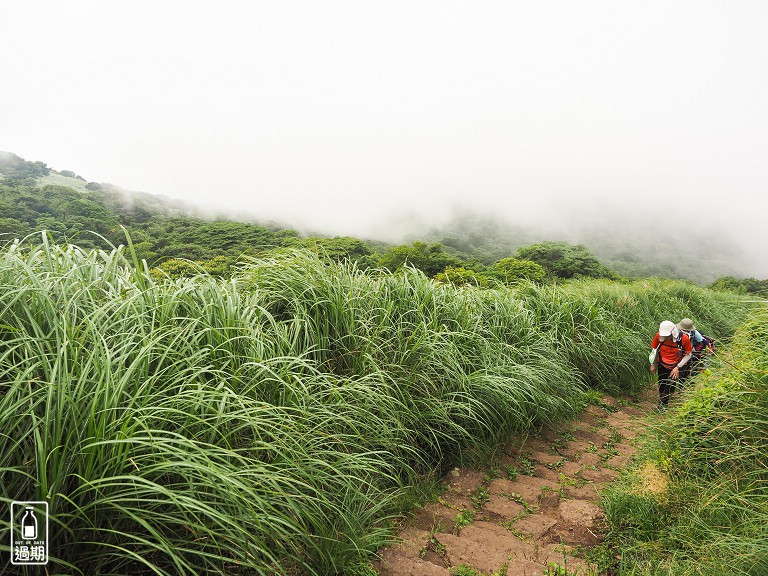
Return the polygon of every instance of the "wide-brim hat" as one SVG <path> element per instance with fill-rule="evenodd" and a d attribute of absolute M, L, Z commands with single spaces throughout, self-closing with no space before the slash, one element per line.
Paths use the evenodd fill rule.
<path fill-rule="evenodd" d="M 697 330 L 692 320 L 688 318 L 684 318 L 677 324 L 677 328 L 684 331 L 692 331 Z"/>

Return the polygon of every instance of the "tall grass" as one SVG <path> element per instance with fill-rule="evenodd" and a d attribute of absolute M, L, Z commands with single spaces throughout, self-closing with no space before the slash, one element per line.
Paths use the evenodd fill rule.
<path fill-rule="evenodd" d="M 407 487 L 458 462 L 482 458 L 512 434 L 570 414 L 580 405 L 586 381 L 606 387 L 625 387 L 644 369 L 647 343 L 662 314 L 647 309 L 647 301 L 659 297 L 640 288 L 598 282 L 557 288 L 524 287 L 519 291 L 460 290 L 435 284 L 413 269 L 395 275 L 324 263 L 304 252 L 293 252 L 247 263 L 230 282 L 203 275 L 189 279 L 156 281 L 123 249 L 88 252 L 44 243 L 32 248 L 18 243 L 0 255 L 0 423 L 0 499 L 49 501 L 52 515 L 52 572 L 79 574 L 340 574 L 388 540 L 388 523 Z M 688 308 L 683 300 L 675 310 L 713 326 L 729 314 Z M 706 291 L 674 285 L 692 303 L 705 299 Z M 720 295 L 716 309 L 732 308 L 733 302 Z M 7 544 L 7 522 L 0 537 Z"/>
<path fill-rule="evenodd" d="M 648 439 L 642 464 L 606 496 L 607 510 L 619 543 L 625 548 L 622 574 L 642 575 L 679 574 L 726 575 L 760 575 L 768 573 L 768 307 L 763 306 L 739 329 L 729 350 L 721 352 L 686 395 L 682 404 L 667 418 L 657 424 Z M 664 480 L 665 490 L 647 491 L 647 478 L 639 471 L 652 469 Z"/>
<path fill-rule="evenodd" d="M 608 282 L 600 280 L 581 280 L 558 286 L 528 286 L 519 292 L 527 308 L 534 313 L 536 324 L 554 339 L 571 364 L 577 367 L 589 386 L 614 393 L 634 389 L 647 383 L 648 367 L 646 358 L 652 338 L 662 320 L 678 321 L 685 317 L 694 318 L 698 328 L 708 335 L 727 339 L 734 332 L 746 315 L 749 307 L 737 296 L 715 292 L 688 282 L 657 279 L 644 279 L 629 283 Z"/>
<path fill-rule="evenodd" d="M 394 275 L 386 273 L 363 273 L 350 266 L 331 267 L 296 251 L 271 259 L 254 261 L 244 270 L 239 284 L 246 290 L 256 292 L 270 314 L 292 325 L 292 341 L 328 376 L 358 378 L 363 375 L 392 384 L 387 394 L 396 400 L 396 417 L 413 435 L 422 461 L 411 462 L 418 467 L 444 465 L 461 458 L 463 449 L 480 450 L 535 422 L 558 417 L 573 408 L 582 388 L 579 376 L 548 338 L 537 331 L 531 315 L 512 295 L 487 294 L 437 285 L 413 269 Z"/>

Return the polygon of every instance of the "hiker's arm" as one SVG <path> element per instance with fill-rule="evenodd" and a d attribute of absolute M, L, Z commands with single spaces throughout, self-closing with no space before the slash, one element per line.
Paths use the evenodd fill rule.
<path fill-rule="evenodd" d="M 690 359 L 692 357 L 692 353 L 689 353 L 684 356 L 672 370 L 670 373 L 670 376 L 675 379 L 679 378 L 680 371 Z"/>
<path fill-rule="evenodd" d="M 677 363 L 677 368 L 683 368 L 690 360 L 692 356 L 692 352 L 691 352 L 687 354 Z"/>

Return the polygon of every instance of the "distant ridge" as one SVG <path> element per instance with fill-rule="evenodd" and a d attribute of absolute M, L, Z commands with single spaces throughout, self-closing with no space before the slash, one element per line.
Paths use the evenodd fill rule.
<path fill-rule="evenodd" d="M 41 161 L 28 161 L 11 152 L 0 152 L 0 236 L 22 235 L 43 228 L 59 233 L 58 239 L 77 238 L 86 245 L 99 245 L 98 241 L 85 239 L 84 231 L 93 230 L 116 242 L 124 241 L 123 226 L 130 230 L 134 241 L 150 261 L 181 256 L 196 259 L 214 257 L 217 250 L 231 254 L 256 247 L 284 245 L 287 239 L 303 236 L 288 224 L 223 213 L 213 214 L 193 202 L 154 194 L 126 190 L 114 184 L 90 182 L 72 170 L 54 170 Z M 670 234 L 661 242 L 656 233 L 640 227 L 617 227 L 608 220 L 601 226 L 579 226 L 575 222 L 568 231 L 536 229 L 524 224 L 505 222 L 494 216 L 467 211 L 441 226 L 413 231 L 404 237 L 405 242 L 420 241 L 441 243 L 448 252 L 468 260 L 473 259 L 487 264 L 514 254 L 518 248 L 532 243 L 550 240 L 583 244 L 605 265 L 621 275 L 631 277 L 655 276 L 684 279 L 707 283 L 724 276 L 745 277 L 754 275 L 736 245 L 714 229 L 693 237 L 683 233 Z M 393 243 L 366 239 L 361 240 L 381 249 Z M 230 222 L 226 233 L 211 224 L 213 220 Z M 332 224 L 327 229 L 316 232 L 316 236 L 333 237 Z"/>

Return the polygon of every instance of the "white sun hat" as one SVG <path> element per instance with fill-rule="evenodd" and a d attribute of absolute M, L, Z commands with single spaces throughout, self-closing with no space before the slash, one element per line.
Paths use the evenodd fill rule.
<path fill-rule="evenodd" d="M 659 336 L 664 337 L 672 335 L 676 328 L 676 324 L 671 321 L 666 320 L 661 322 L 659 328 Z"/>

